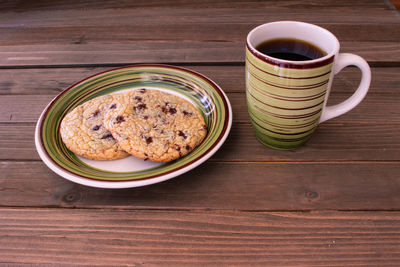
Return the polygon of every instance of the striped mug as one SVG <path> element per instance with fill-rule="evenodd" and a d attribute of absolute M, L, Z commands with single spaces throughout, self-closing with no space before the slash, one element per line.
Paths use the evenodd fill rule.
<path fill-rule="evenodd" d="M 357 55 L 346 53 L 339 53 L 339 42 L 335 36 L 327 30 L 318 26 L 302 22 L 290 21 L 279 21 L 261 25 L 255 28 L 248 34 L 246 44 L 246 96 L 249 114 L 257 138 L 266 146 L 278 149 L 294 149 L 302 145 L 309 139 L 319 123 L 346 113 L 360 103 L 367 93 L 371 79 L 371 73 L 368 63 Z M 284 59 L 265 54 L 257 50 L 257 46 L 268 41 L 291 39 L 311 44 L 321 49 L 325 54 L 315 59 L 297 61 Z M 332 106 L 326 106 L 334 76 L 342 69 L 350 64 L 360 68 L 362 75 L 360 85 L 353 95 L 342 103 Z"/>

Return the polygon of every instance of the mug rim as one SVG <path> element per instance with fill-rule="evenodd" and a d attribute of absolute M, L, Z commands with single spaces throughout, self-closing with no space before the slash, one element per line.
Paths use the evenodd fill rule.
<path fill-rule="evenodd" d="M 306 68 L 314 68 L 323 66 L 333 62 L 335 56 L 338 52 L 340 48 L 340 44 L 337 38 L 333 33 L 326 29 L 317 25 L 309 23 L 297 21 L 276 21 L 259 25 L 251 30 L 248 34 L 246 40 L 246 46 L 250 52 L 258 58 L 268 63 L 275 65 L 281 65 L 282 67 L 299 69 Z M 332 37 L 335 43 L 335 48 L 331 51 L 326 55 L 322 57 L 310 60 L 300 61 L 296 61 L 281 59 L 269 56 L 260 52 L 251 44 L 250 39 L 254 32 L 264 27 L 274 24 L 292 24 L 300 24 L 315 28 L 322 31 L 326 33 Z M 268 41 L 268 38 L 264 39 Z M 300 39 L 299 37 L 295 39 Z"/>

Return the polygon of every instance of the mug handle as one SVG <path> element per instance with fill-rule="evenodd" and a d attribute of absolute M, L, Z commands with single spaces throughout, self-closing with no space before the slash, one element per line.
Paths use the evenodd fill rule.
<path fill-rule="evenodd" d="M 341 53 L 336 60 L 333 70 L 334 74 L 335 75 L 341 71 L 344 67 L 352 65 L 358 67 L 361 71 L 362 76 L 360 84 L 358 88 L 351 97 L 344 101 L 338 104 L 331 106 L 326 106 L 323 110 L 319 123 L 323 122 L 330 119 L 341 115 L 351 110 L 360 103 L 367 93 L 370 85 L 371 79 L 371 71 L 369 66 L 367 62 L 362 58 L 354 54 L 346 53 Z"/>

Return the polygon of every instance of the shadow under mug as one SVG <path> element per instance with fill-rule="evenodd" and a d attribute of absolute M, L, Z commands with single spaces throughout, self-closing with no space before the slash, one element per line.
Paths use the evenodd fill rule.
<path fill-rule="evenodd" d="M 368 63 L 357 55 L 346 53 L 339 53 L 340 44 L 338 40 L 332 33 L 325 29 L 315 25 L 302 22 L 290 21 L 279 21 L 261 25 L 255 28 L 248 34 L 246 44 L 246 96 L 249 114 L 257 137 L 264 145 L 277 149 L 294 149 L 304 144 L 309 139 L 319 123 L 343 114 L 347 112 L 359 104 L 367 93 L 371 79 L 371 73 Z M 315 45 L 325 51 L 326 55 L 316 59 L 304 61 L 290 61 L 272 57 L 259 52 L 256 47 L 263 42 L 280 38 L 301 40 Z M 353 95 L 342 103 L 332 106 L 326 106 L 334 76 L 344 68 L 350 65 L 358 67 L 362 74 L 360 85 Z"/>

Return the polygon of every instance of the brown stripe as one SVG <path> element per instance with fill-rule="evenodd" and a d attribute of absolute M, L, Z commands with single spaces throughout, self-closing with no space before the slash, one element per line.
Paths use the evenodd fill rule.
<path fill-rule="evenodd" d="M 322 108 L 317 110 L 313 112 L 300 115 L 282 115 L 270 112 L 262 109 L 256 106 L 254 107 L 261 112 L 272 116 L 277 118 L 288 119 L 302 119 L 306 118 L 311 117 L 321 112 L 322 110 Z"/>
<path fill-rule="evenodd" d="M 323 104 L 324 100 L 319 103 L 316 104 L 312 106 L 308 106 L 303 108 L 286 108 L 274 106 L 267 104 L 263 102 L 262 102 L 256 98 L 249 92 L 248 93 L 253 99 L 262 104 L 273 108 L 284 110 L 305 110 L 316 107 L 322 104 Z"/>
<path fill-rule="evenodd" d="M 285 129 L 295 129 L 302 128 L 313 125 L 314 124 L 318 122 L 319 118 L 311 121 L 307 123 L 302 124 L 290 125 L 282 124 L 278 124 L 267 121 L 264 120 L 258 117 L 253 113 L 250 111 L 248 112 L 255 117 L 263 123 L 267 124 L 273 127 Z"/>
<path fill-rule="evenodd" d="M 316 127 L 313 128 L 307 131 L 303 132 L 301 132 L 293 134 L 288 134 L 275 132 L 265 128 L 261 126 L 256 122 L 252 119 L 251 118 L 252 123 L 256 124 L 259 127 L 267 131 L 275 134 L 291 136 L 292 135 L 304 134 L 305 133 L 310 132 L 310 133 L 300 138 L 293 138 L 289 139 L 281 138 L 270 136 L 268 136 L 269 138 L 280 141 L 291 142 L 300 141 L 305 139 L 310 135 L 312 134 Z"/>
<path fill-rule="evenodd" d="M 247 56 L 246 58 L 246 62 L 247 62 L 252 65 L 252 66 L 260 71 L 269 75 L 281 78 L 288 79 L 292 79 L 296 80 L 297 79 L 312 79 L 321 77 L 327 75 L 331 73 L 331 70 L 330 70 L 327 72 L 316 76 L 298 77 L 292 77 L 279 75 L 268 72 L 262 69 L 261 69 L 251 62 L 251 61 Z"/>
<path fill-rule="evenodd" d="M 252 88 L 253 89 L 259 93 L 263 95 L 271 98 L 280 100 L 293 102 L 308 101 L 317 99 L 323 96 L 325 96 L 326 91 L 324 90 L 323 92 L 313 95 L 306 97 L 289 97 L 278 95 L 263 91 L 257 87 L 257 86 L 250 82 L 249 82 Z"/>
<path fill-rule="evenodd" d="M 284 62 L 276 58 L 270 57 L 266 55 L 264 55 L 260 53 L 256 50 L 250 47 L 248 43 L 246 42 L 247 49 L 255 56 L 265 62 L 272 65 L 277 66 L 277 65 L 282 68 L 299 69 L 308 69 L 320 67 L 327 65 L 333 62 L 334 58 L 334 55 L 325 59 L 321 60 L 321 59 L 307 61 L 297 62 L 294 61 Z"/>
<path fill-rule="evenodd" d="M 292 87 L 282 86 L 275 84 L 269 82 L 259 77 L 253 73 L 249 71 L 250 74 L 255 78 L 261 82 L 262 82 L 271 86 L 283 89 L 290 90 L 307 90 L 317 88 L 322 86 L 328 83 L 329 81 L 329 79 L 323 81 L 315 84 L 309 85 L 306 87 Z"/>

